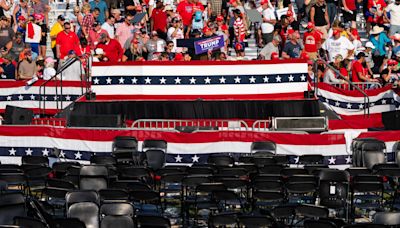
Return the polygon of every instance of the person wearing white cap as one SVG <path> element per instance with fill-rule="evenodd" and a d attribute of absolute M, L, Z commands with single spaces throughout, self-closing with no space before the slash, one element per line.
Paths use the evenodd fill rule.
<path fill-rule="evenodd" d="M 382 64 L 384 60 L 387 53 L 386 46 L 390 47 L 391 41 L 385 33 L 383 28 L 378 26 L 374 26 L 370 33 L 371 34 L 369 39 L 375 47 L 373 50 L 373 57 L 372 57 L 375 64 L 375 67 L 379 68 Z"/>
<path fill-rule="evenodd" d="M 364 52 L 366 56 L 365 55 L 366 64 L 368 68 L 370 73 L 373 72 L 374 68 L 374 63 L 372 59 L 372 54 L 373 54 L 372 50 L 376 48 L 375 47 L 372 43 L 373 42 L 368 41 L 365 45 L 365 50 Z"/>

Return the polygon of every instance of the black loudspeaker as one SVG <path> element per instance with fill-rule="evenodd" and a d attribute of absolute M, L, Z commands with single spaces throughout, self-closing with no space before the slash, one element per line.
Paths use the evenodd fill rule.
<path fill-rule="evenodd" d="M 118 128 L 122 127 L 122 120 L 121 115 L 87 115 L 71 114 L 68 119 L 67 124 L 68 127 L 97 127 L 114 128 Z"/>
<path fill-rule="evenodd" d="M 11 124 L 24 125 L 31 124 L 33 117 L 34 114 L 32 110 L 24 108 L 13 106 L 7 105 L 5 111 L 5 115 L 4 124 Z"/>
<path fill-rule="evenodd" d="M 400 111 L 391 111 L 389 112 L 383 112 L 382 115 L 382 122 L 386 130 L 400 130 Z"/>

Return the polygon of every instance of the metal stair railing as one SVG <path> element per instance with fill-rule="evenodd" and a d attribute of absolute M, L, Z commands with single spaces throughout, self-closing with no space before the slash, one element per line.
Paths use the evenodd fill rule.
<path fill-rule="evenodd" d="M 39 114 L 44 115 L 46 112 L 46 101 L 47 103 L 46 94 L 46 87 L 48 83 L 52 81 L 56 82 L 55 85 L 55 96 L 61 98 L 53 101 L 56 102 L 56 107 L 57 111 L 63 108 L 63 72 L 71 66 L 78 61 L 80 64 L 80 76 L 84 75 L 84 78 L 81 78 L 80 83 L 81 81 L 81 95 L 86 94 L 90 90 L 89 79 L 90 75 L 91 57 L 87 55 L 81 56 L 67 59 L 56 72 L 54 76 L 49 79 L 41 84 L 39 88 Z M 60 79 L 57 80 L 58 75 Z M 82 64 L 85 63 L 85 66 Z M 82 61 L 85 60 L 85 62 Z"/>
<path fill-rule="evenodd" d="M 353 88 L 358 91 L 363 95 L 364 99 L 364 117 L 370 115 L 370 109 L 369 105 L 370 101 L 369 97 L 364 90 L 363 90 L 356 84 L 351 81 L 346 77 L 344 76 L 336 69 L 323 59 L 319 59 L 316 61 L 319 61 L 326 65 L 326 67 L 327 67 L 333 71 L 339 78 L 344 80 L 345 81 Z M 317 78 L 314 82 L 315 85 L 314 86 L 316 94 L 318 95 L 318 80 Z M 315 61 L 314 67 L 315 66 L 317 65 Z M 313 68 L 316 69 L 316 68 L 317 67 Z M 317 77 L 317 75 L 314 76 Z"/>

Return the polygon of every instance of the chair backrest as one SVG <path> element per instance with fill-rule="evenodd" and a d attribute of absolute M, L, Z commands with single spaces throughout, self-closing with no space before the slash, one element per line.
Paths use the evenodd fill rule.
<path fill-rule="evenodd" d="M 49 161 L 48 157 L 42 156 L 22 156 L 22 165 L 36 165 L 49 166 Z"/>
<path fill-rule="evenodd" d="M 18 217 L 14 217 L 14 224 L 17 225 L 24 227 L 35 228 L 47 228 L 47 225 L 43 222 L 39 220 L 33 218 L 27 217 L 22 217 L 16 216 Z"/>
<path fill-rule="evenodd" d="M 385 225 L 392 226 L 400 225 L 400 212 L 377 212 L 374 216 L 373 218 L 373 222 L 376 224 L 381 224 Z"/>
<path fill-rule="evenodd" d="M 51 227 L 58 228 L 72 228 L 70 227 L 77 228 L 86 228 L 86 227 L 85 223 L 80 220 L 81 219 L 75 218 L 57 218 L 59 219 L 54 219 L 52 222 Z"/>
<path fill-rule="evenodd" d="M 117 203 L 128 202 L 129 198 L 129 194 L 127 190 L 121 189 L 103 189 L 98 191 L 100 196 L 101 203 Z"/>
<path fill-rule="evenodd" d="M 143 215 L 139 215 L 137 218 L 137 222 L 140 227 L 163 227 L 167 228 L 171 227 L 170 220 L 166 218 L 161 216 Z"/>
<path fill-rule="evenodd" d="M 148 150 L 154 150 L 152 149 L 161 150 L 165 152 L 167 151 L 167 142 L 164 140 L 144 140 L 142 146 L 142 151 L 145 152 Z"/>
<path fill-rule="evenodd" d="M 105 216 L 101 221 L 101 228 L 130 228 L 134 227 L 134 222 L 132 218 L 133 217 L 125 216 L 119 216 L 107 215 L 109 216 Z"/>
<path fill-rule="evenodd" d="M 78 190 L 76 191 L 71 191 L 67 193 L 65 197 L 67 208 L 71 205 L 76 203 L 83 202 L 92 202 L 96 204 L 100 204 L 100 198 L 97 192 L 96 191 L 88 190 Z"/>
<path fill-rule="evenodd" d="M 27 211 L 25 203 L 25 199 L 22 193 L 6 193 L 8 194 L 4 194 L 0 195 L 0 224 L 9 225 L 14 224 L 14 222 L 13 218 L 17 216 L 21 216 L 24 217 L 27 215 Z"/>
<path fill-rule="evenodd" d="M 251 215 L 247 216 L 239 216 L 238 220 L 240 225 L 244 226 L 245 227 L 274 227 L 275 222 L 273 219 L 273 218 L 265 216 L 256 216 Z"/>
<path fill-rule="evenodd" d="M 130 149 L 134 151 L 137 151 L 138 147 L 138 143 L 136 138 L 135 137 L 125 136 L 118 136 L 114 139 L 113 144 L 113 151 L 115 151 L 117 149 Z"/>
<path fill-rule="evenodd" d="M 338 226 L 334 223 L 332 221 L 322 220 L 316 220 L 308 219 L 304 221 L 304 228 L 322 228 L 320 227 L 327 228 L 338 228 Z"/>
<path fill-rule="evenodd" d="M 117 163 L 117 161 L 115 157 L 111 156 L 105 156 L 93 155 L 92 157 L 91 155 L 90 162 L 91 164 L 104 165 L 116 165 Z"/>
<path fill-rule="evenodd" d="M 385 155 L 383 151 L 364 151 L 363 154 L 363 163 L 366 168 L 371 169 L 377 164 L 387 163 L 386 162 L 386 160 Z"/>
<path fill-rule="evenodd" d="M 134 209 L 132 205 L 129 203 L 107 203 L 100 206 L 100 214 L 103 216 L 111 215 L 114 216 L 128 216 L 133 217 L 134 213 Z"/>
<path fill-rule="evenodd" d="M 80 170 L 80 176 L 102 176 L 107 177 L 108 175 L 108 170 L 105 166 L 101 165 L 84 165 L 86 166 L 82 166 Z"/>
<path fill-rule="evenodd" d="M 145 151 L 146 157 L 147 166 L 151 169 L 154 170 L 158 170 L 165 166 L 166 160 L 166 155 L 165 151 L 157 149 L 150 149 Z"/>
<path fill-rule="evenodd" d="M 99 226 L 99 210 L 98 205 L 92 202 L 82 202 L 73 204 L 68 208 L 67 213 L 67 217 L 72 218 L 77 218 L 83 222 L 84 222 L 87 228 L 98 228 Z"/>
<path fill-rule="evenodd" d="M 256 142 L 252 142 L 250 151 L 251 153 L 262 152 L 269 152 L 275 154 L 276 154 L 276 143 L 272 141 L 260 141 Z"/>
<path fill-rule="evenodd" d="M 218 166 L 229 166 L 234 164 L 234 160 L 233 157 L 228 154 L 212 154 L 208 157 L 207 162 L 208 164 L 212 164 Z"/>
<path fill-rule="evenodd" d="M 319 176 L 320 182 L 319 187 L 320 205 L 335 209 L 337 208 L 341 208 L 345 206 L 347 202 L 349 181 L 349 175 L 346 171 L 338 170 L 324 169 L 319 171 Z"/>

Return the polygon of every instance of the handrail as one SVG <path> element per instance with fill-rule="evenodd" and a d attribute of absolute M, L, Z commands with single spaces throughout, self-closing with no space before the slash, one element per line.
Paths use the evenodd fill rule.
<path fill-rule="evenodd" d="M 359 91 L 364 97 L 364 116 L 369 116 L 370 114 L 370 109 L 369 105 L 370 101 L 369 96 L 353 82 L 351 81 L 346 77 L 341 74 L 340 71 L 339 71 L 332 66 L 323 59 L 319 59 L 316 61 L 320 61 L 323 63 L 330 69 L 338 75 L 340 79 L 342 79 L 348 83 L 351 86 L 355 88 L 355 90 Z M 317 79 L 316 81 L 318 81 Z"/>
<path fill-rule="evenodd" d="M 382 85 L 378 82 L 353 82 L 353 84 L 358 85 L 356 86 L 362 89 L 367 89 L 372 87 L 375 88 L 382 88 Z M 329 85 L 332 85 L 338 88 L 347 90 L 351 91 L 354 90 L 352 86 L 345 86 L 345 84 L 337 83 L 329 83 Z"/>
<path fill-rule="evenodd" d="M 131 128 L 141 130 L 145 129 L 149 130 L 151 129 L 155 130 L 168 131 L 178 132 L 187 130 L 191 132 L 199 132 L 220 130 L 227 131 L 242 131 L 240 130 L 248 131 L 249 128 L 246 122 L 242 120 L 222 120 L 218 119 L 212 120 L 195 120 L 163 119 L 140 119 L 132 122 Z"/>
<path fill-rule="evenodd" d="M 86 59 L 87 59 L 86 65 L 90 63 L 90 56 L 82 55 L 84 56 L 79 56 L 72 58 L 67 59 L 60 67 L 56 72 L 56 74 L 46 81 L 41 84 L 39 88 L 39 113 L 41 114 L 45 114 L 46 104 L 46 85 L 51 81 L 52 81 L 58 77 L 56 76 L 60 76 L 60 100 L 54 100 L 57 102 L 56 105 L 57 110 L 59 110 L 59 101 L 60 103 L 61 109 L 63 109 L 63 102 L 62 98 L 63 94 L 63 82 L 62 84 L 63 78 L 63 72 L 73 64 L 78 61 L 79 61 L 80 65 L 81 65 L 80 70 L 80 76 L 82 76 L 84 72 L 85 74 L 85 79 L 83 80 L 81 77 L 81 94 L 87 93 L 90 88 L 87 82 L 88 80 L 88 74 L 89 76 L 88 70 L 82 71 L 82 67 L 83 67 L 81 58 Z M 58 97 L 58 82 L 55 87 L 55 96 Z M 83 86 L 84 88 L 83 82 L 84 80 L 86 81 L 85 92 Z M 42 106 L 43 103 L 43 108 Z"/>

